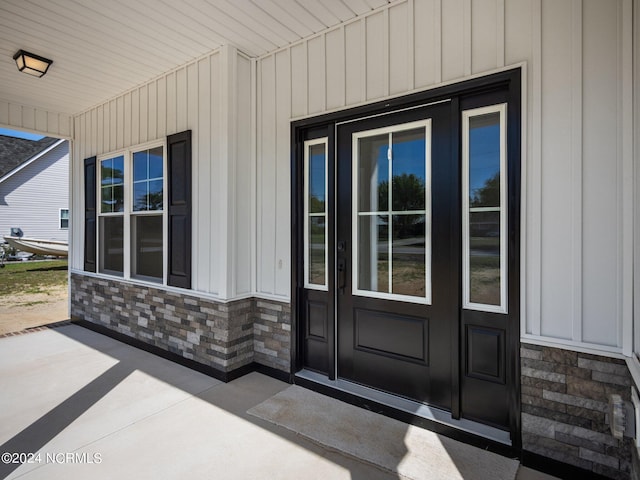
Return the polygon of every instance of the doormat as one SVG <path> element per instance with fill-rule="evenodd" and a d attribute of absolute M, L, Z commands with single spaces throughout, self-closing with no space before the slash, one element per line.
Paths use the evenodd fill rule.
<path fill-rule="evenodd" d="M 249 414 L 288 429 L 324 446 L 413 480 L 430 479 L 475 479 L 514 480 L 520 462 L 457 441 L 437 434 L 351 405 L 300 387 L 293 385 L 249 410 Z"/>

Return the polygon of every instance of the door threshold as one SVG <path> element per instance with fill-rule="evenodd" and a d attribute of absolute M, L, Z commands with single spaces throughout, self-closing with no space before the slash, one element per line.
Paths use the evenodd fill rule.
<path fill-rule="evenodd" d="M 509 432 L 466 419 L 454 419 L 449 412 L 441 409 L 387 393 L 342 379 L 330 380 L 325 375 L 312 371 L 303 369 L 295 374 L 295 377 L 364 399 L 366 399 L 424 420 L 437 423 L 472 435 L 481 437 L 506 446 L 512 446 Z"/>

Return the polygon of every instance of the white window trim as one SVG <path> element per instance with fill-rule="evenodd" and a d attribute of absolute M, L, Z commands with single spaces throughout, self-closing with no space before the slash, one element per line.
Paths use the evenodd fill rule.
<path fill-rule="evenodd" d="M 70 215 L 70 211 L 69 208 L 59 208 L 59 212 L 58 221 L 59 230 L 69 230 Z M 66 217 L 67 223 L 67 227 L 62 227 L 62 222 L 63 218 L 62 217 L 62 213 L 65 209 L 67 212 L 67 219 Z"/>
<path fill-rule="evenodd" d="M 166 140 L 157 140 L 135 145 L 128 148 L 107 153 L 97 156 L 96 175 L 97 214 L 96 229 L 96 270 L 97 275 L 112 278 L 139 281 L 152 285 L 167 286 L 168 248 L 168 222 L 167 193 L 167 151 Z M 134 183 L 132 179 L 133 153 L 156 148 L 163 147 L 163 191 L 164 195 L 162 215 L 163 221 L 163 277 L 161 283 L 154 278 L 138 275 L 132 275 L 131 263 L 132 251 L 131 219 L 138 215 L 159 215 L 159 211 L 133 211 L 133 197 L 132 192 Z M 123 275 L 101 271 L 101 250 L 100 217 L 123 217 Z M 124 156 L 124 188 L 123 195 L 124 211 L 101 213 L 101 161 L 118 157 Z"/>
<path fill-rule="evenodd" d="M 304 288 L 313 290 L 328 291 L 328 278 L 329 274 L 328 267 L 328 198 L 328 137 L 324 137 L 316 139 L 304 141 L 304 238 L 303 242 L 304 248 Z M 324 250 L 325 280 L 324 284 L 320 284 L 310 283 L 309 278 L 310 254 L 309 219 L 311 215 L 309 211 L 309 164 L 310 160 L 309 155 L 310 146 L 324 145 L 325 155 L 324 165 L 325 181 L 324 187 L 325 201 L 325 209 L 322 215 L 319 214 L 314 216 L 324 216 L 325 220 L 325 235 Z"/>
<path fill-rule="evenodd" d="M 353 244 L 351 268 L 352 272 L 352 294 L 356 296 L 375 298 L 430 305 L 432 301 L 432 237 L 432 210 L 431 199 L 432 195 L 431 180 L 431 155 L 432 151 L 431 132 L 431 119 L 423 120 L 358 132 L 352 134 L 352 240 Z M 358 212 L 359 187 L 358 182 L 358 164 L 359 152 L 358 145 L 361 138 L 394 133 L 418 128 L 425 128 L 425 208 L 424 212 L 425 218 L 425 293 L 424 297 L 365 290 L 359 289 L 358 278 L 358 267 L 359 249 L 358 228 L 360 215 L 373 215 L 374 212 Z M 390 197 L 392 194 L 392 170 L 393 164 L 392 155 L 389 161 L 389 187 Z M 391 277 L 392 273 L 392 255 L 389 259 L 389 284 L 392 289 Z M 392 228 L 389 228 L 389 245 L 392 245 Z M 388 215 L 393 216 L 392 204 L 390 199 Z"/>
<path fill-rule="evenodd" d="M 503 103 L 484 107 L 462 111 L 462 241 L 462 256 L 463 276 L 462 280 L 463 308 L 469 310 L 507 314 L 507 287 L 508 283 L 507 270 L 507 214 L 508 210 L 507 195 L 506 120 L 507 104 Z M 498 112 L 500 116 L 500 246 L 500 305 L 493 305 L 470 302 L 470 237 L 469 224 L 470 218 L 469 187 L 469 118 Z M 479 208 L 478 211 L 490 211 L 490 209 Z M 491 206 L 491 210 L 497 210 Z"/>

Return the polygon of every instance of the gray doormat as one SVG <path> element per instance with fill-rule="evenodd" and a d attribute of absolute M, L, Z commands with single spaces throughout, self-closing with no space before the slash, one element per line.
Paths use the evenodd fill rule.
<path fill-rule="evenodd" d="M 518 461 L 476 448 L 437 434 L 348 404 L 303 388 L 293 385 L 249 410 L 249 414 L 291 430 L 321 445 L 373 464 L 409 479 L 473 479 L 514 480 L 519 465 Z"/>

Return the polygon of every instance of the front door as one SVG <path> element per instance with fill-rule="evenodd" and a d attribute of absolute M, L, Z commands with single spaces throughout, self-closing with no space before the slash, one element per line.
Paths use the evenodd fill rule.
<path fill-rule="evenodd" d="M 304 205 L 296 217 L 300 223 L 293 243 L 299 250 L 295 286 L 299 335 L 298 367 L 322 373 L 330 380 L 337 378 L 446 410 L 453 419 L 464 418 L 516 433 L 518 429 L 517 381 L 519 298 L 519 214 L 520 164 L 519 76 L 508 74 L 509 81 L 467 89 L 451 88 L 448 96 L 430 101 L 380 106 L 378 110 L 293 125 L 297 152 L 294 203 Z"/>
<path fill-rule="evenodd" d="M 457 204 L 459 200 L 458 164 L 451 161 L 450 101 L 337 126 L 337 252 L 338 376 L 348 380 L 424 402 L 450 408 L 452 340 L 450 326 L 458 311 L 458 243 L 455 233 Z"/>

